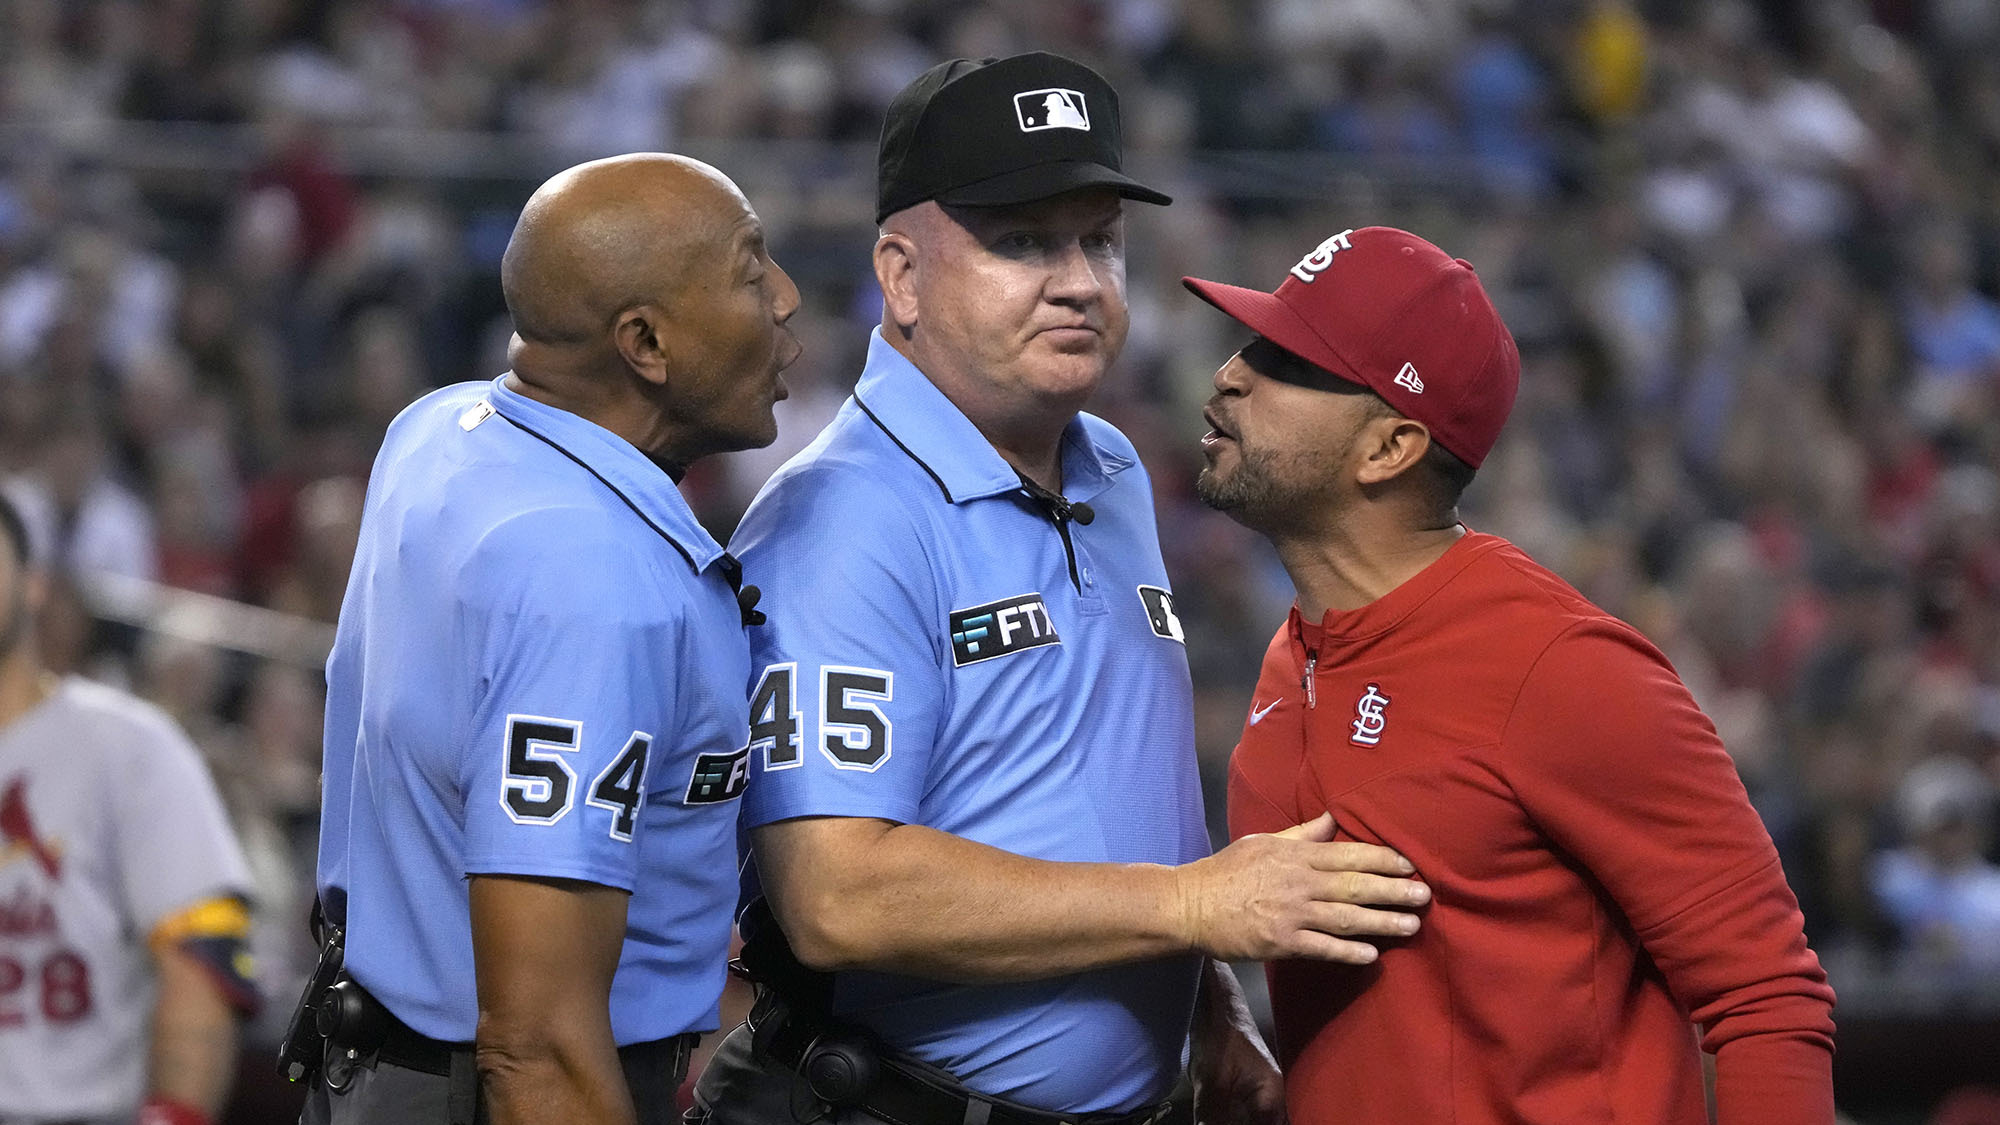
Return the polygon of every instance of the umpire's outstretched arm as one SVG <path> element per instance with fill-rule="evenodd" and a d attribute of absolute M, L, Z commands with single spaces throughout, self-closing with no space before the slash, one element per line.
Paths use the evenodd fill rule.
<path fill-rule="evenodd" d="M 1379 950 L 1353 936 L 1408 936 L 1419 920 L 1405 910 L 1427 902 L 1428 890 L 1402 855 L 1375 845 L 1333 842 L 1334 820 L 1325 816 L 1284 833 L 1251 836 L 1206 859 L 1181 866 L 1056 862 L 1027 858 L 928 827 L 860 817 L 802 817 L 760 827 L 752 833 L 758 866 L 780 922 L 802 962 L 821 970 L 868 968 L 962 982 L 1035 979 L 1190 951 L 1232 961 L 1306 957 L 1360 964 L 1374 961 Z"/>

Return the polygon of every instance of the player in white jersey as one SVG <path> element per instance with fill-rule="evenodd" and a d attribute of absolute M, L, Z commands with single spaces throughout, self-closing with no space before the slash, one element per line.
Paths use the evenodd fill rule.
<path fill-rule="evenodd" d="M 0 1125 L 84 1122 L 93 1125 L 207 1125 L 221 1109 L 235 1068 L 238 1018 L 256 1002 L 246 951 L 248 870 L 211 779 L 189 739 L 157 708 L 106 686 L 52 676 L 40 663 L 31 628 L 43 584 L 31 568 L 19 514 L 0 496 Z"/>

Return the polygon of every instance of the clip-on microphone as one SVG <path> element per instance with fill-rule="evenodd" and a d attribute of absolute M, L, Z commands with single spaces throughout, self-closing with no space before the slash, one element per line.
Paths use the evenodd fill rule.
<path fill-rule="evenodd" d="M 1086 527 L 1093 522 L 1095 517 L 1094 509 L 1086 502 L 1074 502 L 1032 480 L 1017 469 L 1024 493 L 1034 500 L 1058 522 L 1070 521 Z"/>
<path fill-rule="evenodd" d="M 768 616 L 754 608 L 762 595 L 760 589 L 754 585 L 745 585 L 742 581 L 742 567 L 739 560 L 726 552 L 722 556 L 720 562 L 724 576 L 736 594 L 743 625 L 747 627 L 764 625 Z"/>

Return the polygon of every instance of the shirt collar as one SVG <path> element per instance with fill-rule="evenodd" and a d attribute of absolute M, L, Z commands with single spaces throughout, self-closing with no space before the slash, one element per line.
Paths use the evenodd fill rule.
<path fill-rule="evenodd" d="M 926 470 L 951 504 L 1001 495 L 1022 489 L 1020 474 L 998 452 L 970 420 L 909 359 L 886 342 L 879 327 L 872 332 L 865 368 L 853 396 L 862 410 L 905 453 Z M 1132 466 L 1133 460 L 1096 442 L 1084 415 L 1077 416 L 1064 430 L 1062 456 L 1065 498 L 1084 502 L 1109 489 L 1114 474 Z"/>
<path fill-rule="evenodd" d="M 507 388 L 505 374 L 494 380 L 486 398 L 497 412 L 520 429 L 547 443 L 605 484 L 650 527 L 676 547 L 698 573 L 723 558 L 723 549 L 697 520 L 687 502 L 667 473 L 626 440 L 574 413 L 538 401 Z"/>
<path fill-rule="evenodd" d="M 1302 662 L 1307 651 L 1324 651 L 1323 645 L 1358 642 L 1386 634 L 1429 603 L 1440 591 L 1473 564 L 1490 552 L 1506 545 L 1506 541 L 1496 536 L 1475 532 L 1469 527 L 1438 558 L 1373 602 L 1350 610 L 1328 609 L 1319 622 L 1308 621 L 1294 602 L 1288 621 L 1295 656 Z"/>

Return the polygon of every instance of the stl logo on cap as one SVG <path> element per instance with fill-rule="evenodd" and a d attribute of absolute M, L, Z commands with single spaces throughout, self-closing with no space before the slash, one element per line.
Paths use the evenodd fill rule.
<path fill-rule="evenodd" d="M 1084 95 L 1077 90 L 1050 88 L 1023 92 L 1014 95 L 1014 106 L 1022 132 L 1032 132 L 1056 128 L 1070 128 L 1088 132 L 1090 128 Z"/>
<path fill-rule="evenodd" d="M 1320 244 L 1293 266 L 1289 272 L 1301 281 L 1308 284 L 1314 281 L 1320 272 L 1330 265 L 1335 254 L 1344 249 L 1352 249 L 1350 238 L 1355 232 L 1351 227 L 1332 236 Z"/>

